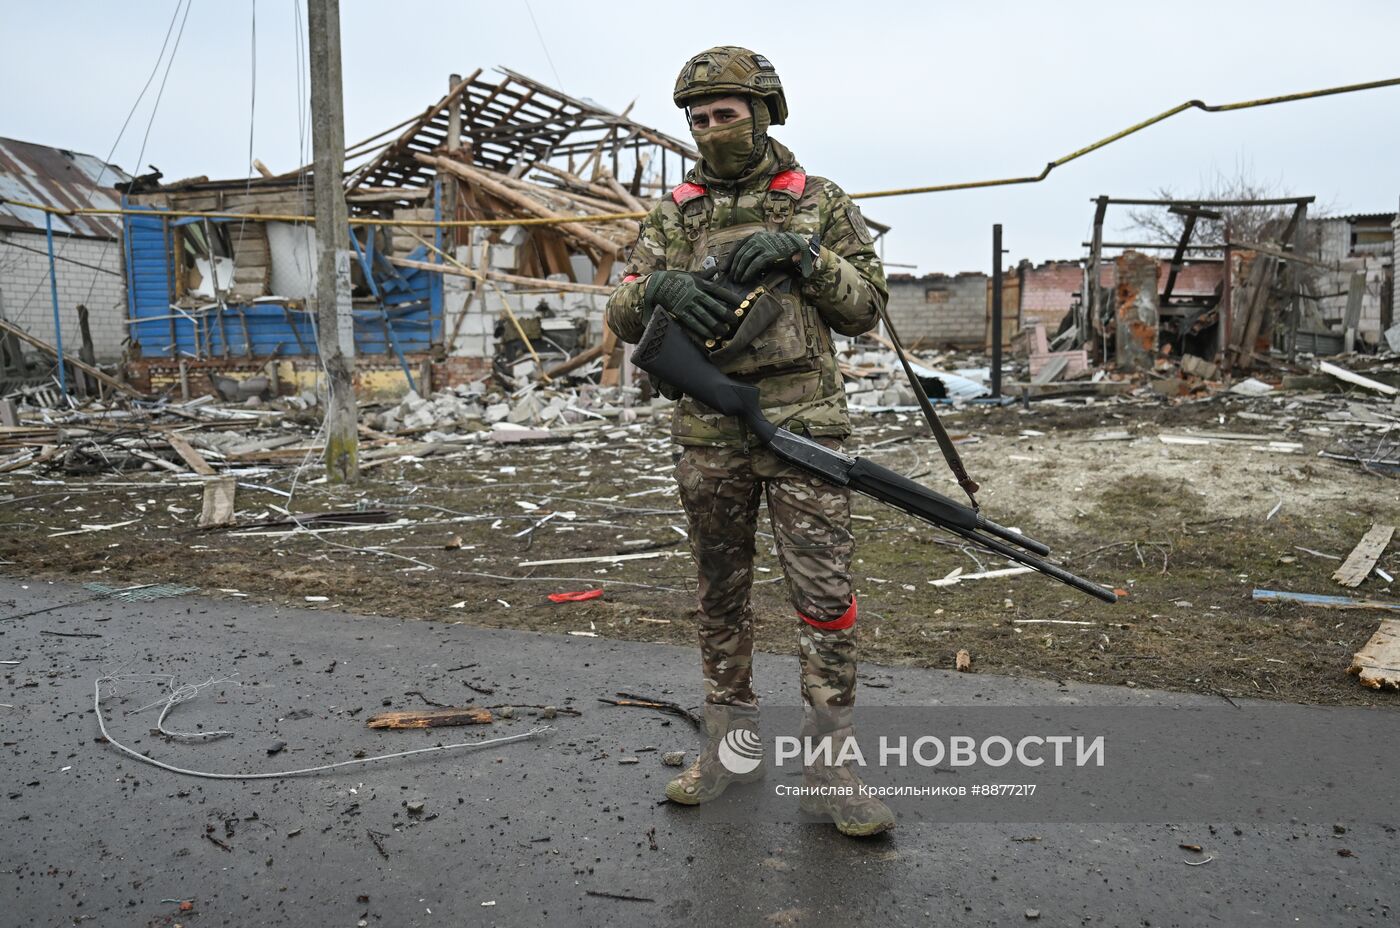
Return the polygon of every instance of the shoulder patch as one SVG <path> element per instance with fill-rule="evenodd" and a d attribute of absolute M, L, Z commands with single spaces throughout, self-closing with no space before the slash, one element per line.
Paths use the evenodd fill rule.
<path fill-rule="evenodd" d="M 676 187 L 671 191 L 671 198 L 676 205 L 680 206 L 693 199 L 706 195 L 707 190 L 704 186 L 688 182 L 684 182 Z"/>
<path fill-rule="evenodd" d="M 807 175 L 801 171 L 795 170 L 787 170 L 779 173 L 773 177 L 769 184 L 769 190 L 788 193 L 796 199 L 801 197 L 806 187 Z"/>
<path fill-rule="evenodd" d="M 846 206 L 846 215 L 858 240 L 863 244 L 868 245 L 873 243 L 873 237 L 858 206 L 849 201 Z"/>

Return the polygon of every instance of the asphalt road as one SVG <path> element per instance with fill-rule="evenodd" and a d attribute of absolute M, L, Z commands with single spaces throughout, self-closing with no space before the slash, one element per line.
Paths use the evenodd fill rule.
<path fill-rule="evenodd" d="M 660 752 L 695 748 L 699 739 L 686 723 L 649 710 L 610 707 L 596 699 L 623 690 L 698 703 L 699 671 L 692 649 L 275 607 L 192 595 L 146 603 L 92 602 L 0 624 L 3 821 L 0 855 L 0 925 L 655 925 L 659 924 L 810 925 L 1372 925 L 1395 918 L 1397 836 L 1384 822 L 1304 823 L 905 825 L 885 839 L 857 843 L 822 825 L 754 823 L 741 826 L 698 824 L 685 809 L 657 802 L 673 768 L 661 765 Z M 456 704 L 571 707 L 542 738 L 459 753 L 432 753 L 289 780 L 217 781 L 185 777 L 140 764 L 101 741 L 92 709 L 94 679 L 106 672 L 174 675 L 181 683 L 238 675 L 170 714 L 173 729 L 231 729 L 232 737 L 180 745 L 152 733 L 159 709 L 130 714 L 161 695 L 158 682 L 119 682 L 103 704 L 112 737 L 173 764 L 223 772 L 286 769 L 521 731 L 543 722 L 526 707 L 488 726 L 401 732 L 369 731 L 363 720 L 381 709 Z M 864 704 L 1189 704 L 1195 697 L 867 665 Z M 0 579 L 0 617 L 88 597 L 80 585 Z M 795 657 L 762 654 L 756 672 L 766 700 L 796 702 Z M 1377 813 L 1395 815 L 1393 797 Z"/>

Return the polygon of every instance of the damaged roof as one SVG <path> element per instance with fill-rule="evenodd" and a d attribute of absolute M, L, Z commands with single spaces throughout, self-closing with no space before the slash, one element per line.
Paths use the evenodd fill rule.
<path fill-rule="evenodd" d="M 131 179 L 123 170 L 92 155 L 6 138 L 0 138 L 0 229 L 44 230 L 45 224 L 43 211 L 17 205 L 14 201 L 32 202 L 62 209 L 120 207 L 119 196 L 113 185 Z M 96 238 L 116 239 L 120 230 L 119 216 L 67 216 L 53 215 L 54 233 Z"/>

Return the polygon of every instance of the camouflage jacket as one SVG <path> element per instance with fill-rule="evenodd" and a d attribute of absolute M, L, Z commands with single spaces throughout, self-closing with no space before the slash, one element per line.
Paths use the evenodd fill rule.
<path fill-rule="evenodd" d="M 609 298 L 605 322 L 621 340 L 637 343 L 644 329 L 643 299 L 647 274 L 664 269 L 695 270 L 716 241 L 740 239 L 749 232 L 764 228 L 819 235 L 820 254 L 809 277 L 800 283 L 800 313 L 809 314 L 818 335 L 805 370 L 778 372 L 752 379 L 760 388 L 760 401 L 769 420 L 815 437 L 845 438 L 851 432 L 843 382 L 832 345 L 830 331 L 853 337 L 872 328 L 889 295 L 883 269 L 859 209 L 835 183 L 823 178 L 805 175 L 789 150 L 770 138 L 768 151 L 757 169 L 735 182 L 708 178 L 702 161 L 642 222 L 640 234 L 624 270 L 623 281 Z M 672 438 L 680 444 L 694 446 L 749 446 L 747 430 L 736 418 L 723 416 L 691 398 L 683 396 L 673 413 Z"/>

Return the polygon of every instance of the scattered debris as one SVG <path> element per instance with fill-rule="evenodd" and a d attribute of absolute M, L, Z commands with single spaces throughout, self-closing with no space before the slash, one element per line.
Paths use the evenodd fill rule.
<path fill-rule="evenodd" d="M 278 779 L 310 775 L 331 770 L 428 753 L 476 749 L 535 738 L 551 730 L 549 726 L 536 727 L 521 733 L 474 741 L 445 744 L 373 756 L 358 756 L 353 759 L 284 771 L 235 773 L 215 772 L 180 767 L 149 757 L 116 740 L 109 731 L 102 707 L 103 685 L 124 682 L 147 682 L 153 679 L 168 682 L 169 694 L 163 704 L 161 719 L 176 705 L 189 701 L 207 684 L 174 686 L 172 676 L 164 674 L 108 674 L 94 679 L 93 707 L 100 734 L 99 743 L 107 744 L 133 760 L 170 772 L 199 778 L 225 780 Z"/>

